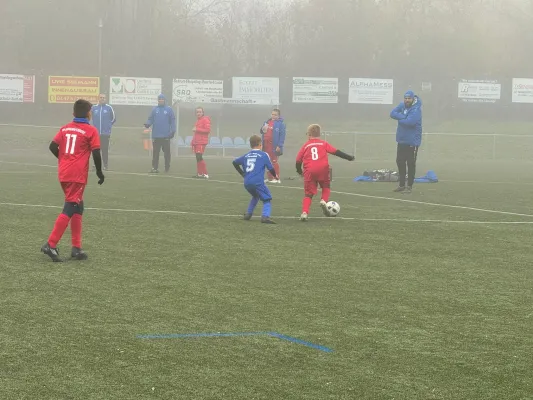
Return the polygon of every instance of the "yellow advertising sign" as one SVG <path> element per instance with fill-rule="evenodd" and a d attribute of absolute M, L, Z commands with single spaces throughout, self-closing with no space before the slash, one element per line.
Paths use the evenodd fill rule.
<path fill-rule="evenodd" d="M 86 77 L 64 76 L 49 76 L 48 91 L 48 103 L 74 103 L 76 100 L 81 99 L 87 100 L 93 103 L 97 103 L 99 92 L 99 77 Z"/>

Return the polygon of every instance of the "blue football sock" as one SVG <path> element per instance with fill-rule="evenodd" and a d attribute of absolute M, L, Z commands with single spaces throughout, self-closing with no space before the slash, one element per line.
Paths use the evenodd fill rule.
<path fill-rule="evenodd" d="M 248 207 L 247 214 L 253 214 L 255 208 L 258 203 L 259 199 L 260 198 L 254 197 L 253 196 L 250 202 Z"/>
<path fill-rule="evenodd" d="M 271 213 L 271 202 L 269 201 L 263 203 L 262 216 L 264 218 L 269 218 Z"/>

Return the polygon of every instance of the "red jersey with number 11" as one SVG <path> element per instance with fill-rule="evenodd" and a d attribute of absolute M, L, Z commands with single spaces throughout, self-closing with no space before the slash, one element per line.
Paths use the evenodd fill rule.
<path fill-rule="evenodd" d="M 93 150 L 100 149 L 100 141 L 98 132 L 96 128 L 90 125 L 89 121 L 85 122 L 76 121 L 76 120 L 62 127 L 52 141 L 59 145 L 58 170 L 59 182 L 71 182 L 87 184 L 90 157 Z"/>
<path fill-rule="evenodd" d="M 327 142 L 318 138 L 311 138 L 302 147 L 297 155 L 296 162 L 303 163 L 303 169 L 307 171 L 320 171 L 329 168 L 328 153 L 333 154 L 338 150 Z"/>

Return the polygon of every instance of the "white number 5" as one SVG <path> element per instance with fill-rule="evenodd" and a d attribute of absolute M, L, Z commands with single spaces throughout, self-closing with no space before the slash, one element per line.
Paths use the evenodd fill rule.
<path fill-rule="evenodd" d="M 76 143 L 77 135 L 73 134 L 66 134 L 67 141 L 66 144 L 66 151 L 65 149 L 66 154 L 74 154 L 75 145 Z M 71 141 L 71 137 L 72 139 L 72 144 Z"/>
<path fill-rule="evenodd" d="M 254 170 L 256 161 L 256 159 L 252 158 L 251 159 L 247 159 L 247 163 L 246 172 L 250 172 Z"/>

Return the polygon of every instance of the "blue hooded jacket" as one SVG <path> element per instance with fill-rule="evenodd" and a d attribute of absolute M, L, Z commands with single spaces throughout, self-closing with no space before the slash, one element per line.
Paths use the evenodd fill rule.
<path fill-rule="evenodd" d="M 398 144 L 406 144 L 412 146 L 420 146 L 422 138 L 422 102 L 420 98 L 409 91 L 406 95 L 411 95 L 414 99 L 413 105 L 408 109 L 403 102 L 391 111 L 390 117 L 398 121 L 396 136 L 396 140 Z"/>
<path fill-rule="evenodd" d="M 173 109 L 165 104 L 154 107 L 145 125 L 146 129 L 152 126 L 152 138 L 168 138 L 170 139 L 174 137 L 176 132 L 176 118 Z M 165 99 L 164 95 L 159 95 L 158 99 Z"/>
<path fill-rule="evenodd" d="M 273 128 L 273 147 L 272 152 L 274 152 L 277 147 L 280 147 L 280 151 L 278 155 L 283 155 L 283 150 L 286 134 L 286 126 L 284 122 L 283 118 L 280 117 L 277 121 L 274 121 Z M 264 133 L 261 128 L 266 124 L 268 124 L 272 120 L 271 118 L 265 121 L 259 131 L 263 142 L 264 142 Z M 267 152 L 269 149 L 262 149 Z"/>
<path fill-rule="evenodd" d="M 116 121 L 115 113 L 113 109 L 110 105 L 106 104 L 98 104 L 92 106 L 92 124 L 98 131 L 100 135 L 104 135 L 108 136 L 111 135 L 111 130 L 113 125 Z"/>

